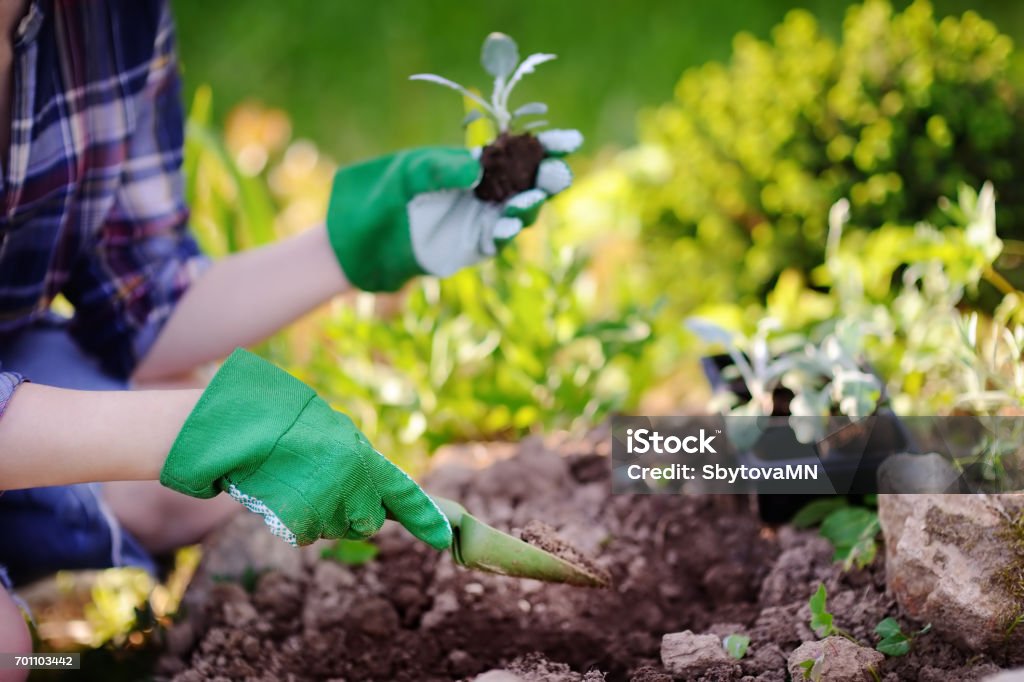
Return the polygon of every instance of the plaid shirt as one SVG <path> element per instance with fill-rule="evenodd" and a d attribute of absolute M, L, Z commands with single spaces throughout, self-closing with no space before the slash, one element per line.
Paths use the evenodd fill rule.
<path fill-rule="evenodd" d="M 75 341 L 115 376 L 127 377 L 152 344 L 180 298 L 206 264 L 187 228 L 182 177 L 183 122 L 172 18 L 166 2 L 158 0 L 33 0 L 14 37 L 11 147 L 0 173 L 0 334 L 11 334 L 44 316 L 55 296 L 62 293 L 76 310 L 68 328 Z M 18 380 L 12 373 L 0 374 L 0 409 Z"/>

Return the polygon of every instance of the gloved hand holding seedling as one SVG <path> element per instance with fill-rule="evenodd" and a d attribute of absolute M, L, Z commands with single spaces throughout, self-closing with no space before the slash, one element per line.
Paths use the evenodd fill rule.
<path fill-rule="evenodd" d="M 532 54 L 520 62 L 517 45 L 510 37 L 495 32 L 484 41 L 481 63 L 495 79 L 490 101 L 451 81 L 431 74 L 412 75 L 413 79 L 435 82 L 463 93 L 479 106 L 464 119 L 466 125 L 483 116 L 493 120 L 499 137 L 481 151 L 447 147 L 429 147 L 409 150 L 341 169 L 335 178 L 326 222 L 332 246 L 344 272 L 353 284 L 367 291 L 393 291 L 418 274 L 446 276 L 495 254 L 497 250 L 535 220 L 544 201 L 571 185 L 572 175 L 562 157 L 578 149 L 583 137 L 576 130 L 548 130 L 534 135 L 527 131 L 546 125 L 543 120 L 523 124 L 519 133 L 514 132 L 524 118 L 547 113 L 546 105 L 534 101 L 509 112 L 509 98 L 516 85 L 537 66 L 556 57 L 548 54 Z"/>

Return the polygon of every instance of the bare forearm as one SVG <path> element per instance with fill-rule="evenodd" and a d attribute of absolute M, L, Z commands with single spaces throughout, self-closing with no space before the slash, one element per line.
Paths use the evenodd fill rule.
<path fill-rule="evenodd" d="M 334 296 L 346 290 L 349 286 L 331 249 L 325 227 L 320 226 L 287 240 L 232 256 L 216 263 L 185 295 L 149 353 L 140 364 L 133 377 L 138 380 L 151 380 L 187 372 L 202 364 L 224 357 L 236 347 L 257 343 Z"/>
<path fill-rule="evenodd" d="M 200 390 L 154 391 L 76 391 L 31 384 L 19 387 L 0 421 L 0 490 L 99 481 L 156 479 L 178 432 L 201 394 Z"/>

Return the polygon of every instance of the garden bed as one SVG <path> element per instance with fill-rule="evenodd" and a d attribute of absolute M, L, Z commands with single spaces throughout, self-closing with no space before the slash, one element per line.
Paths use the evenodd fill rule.
<path fill-rule="evenodd" d="M 159 664 L 161 674 L 183 682 L 218 678 L 243 680 L 320 679 L 420 681 L 466 679 L 499 667 L 531 680 L 671 680 L 659 660 L 662 635 L 683 630 L 720 635 L 745 632 L 752 639 L 746 657 L 696 679 L 784 682 L 787 656 L 804 641 L 816 639 L 808 626 L 807 600 L 821 582 L 826 585 L 836 624 L 866 644 L 875 645 L 874 626 L 886 616 L 900 617 L 894 600 L 885 593 L 882 557 L 868 569 L 844 573 L 832 560 L 832 547 L 812 531 L 764 527 L 744 497 L 611 496 L 606 434 L 596 433 L 589 439 L 554 445 L 530 438 L 504 457 L 491 457 L 511 448 L 496 445 L 485 468 L 474 468 L 468 446 L 460 456 L 445 457 L 428 479 L 427 489 L 463 502 L 470 511 L 501 529 L 520 529 L 533 519 L 546 521 L 611 572 L 615 584 L 611 590 L 583 589 L 465 571 L 391 524 L 376 539 L 381 553 L 369 564 L 353 568 L 328 560 L 304 561 L 299 569 L 262 574 L 251 593 L 235 582 L 202 585 L 202 605 L 169 639 L 171 652 Z M 1000 669 L 984 656 L 959 651 L 930 632 L 917 640 L 908 656 L 886 659 L 880 672 L 882 680 L 978 680 Z"/>

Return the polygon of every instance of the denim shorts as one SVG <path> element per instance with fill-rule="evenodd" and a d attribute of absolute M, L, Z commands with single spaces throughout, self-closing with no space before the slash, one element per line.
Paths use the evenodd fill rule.
<path fill-rule="evenodd" d="M 138 541 L 122 528 L 104 502 L 100 483 L 83 484 L 7 491 L 0 494 L 0 580 L 8 578 L 6 587 L 17 586 L 62 569 L 89 569 L 128 566 L 139 566 L 155 574 L 155 562 Z M 86 390 L 127 390 L 127 383 L 105 374 L 94 360 L 83 353 L 68 336 L 60 320 L 49 319 L 15 335 L 0 337 L 0 368 L 19 372 L 31 381 L 59 387 Z"/>

